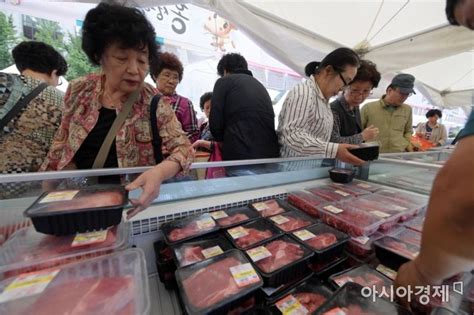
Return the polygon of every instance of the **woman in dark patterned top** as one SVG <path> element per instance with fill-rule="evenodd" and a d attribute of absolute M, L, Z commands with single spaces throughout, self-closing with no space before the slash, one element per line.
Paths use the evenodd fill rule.
<path fill-rule="evenodd" d="M 0 119 L 6 116 L 18 101 L 27 95 L 39 85 L 44 82 L 50 85 L 26 105 L 19 114 L 10 121 L 0 133 L 0 173 L 10 173 L 36 172 L 43 162 L 47 154 L 54 135 L 59 126 L 61 119 L 61 111 L 63 107 L 63 93 L 55 88 L 59 82 L 59 77 L 64 75 L 67 70 L 66 60 L 52 47 L 42 42 L 29 41 L 20 43 L 12 51 L 14 61 L 21 75 L 0 73 Z"/>

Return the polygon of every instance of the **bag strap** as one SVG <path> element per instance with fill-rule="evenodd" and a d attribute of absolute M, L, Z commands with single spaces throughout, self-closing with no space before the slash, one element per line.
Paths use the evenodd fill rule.
<path fill-rule="evenodd" d="M 102 144 L 96 157 L 92 167 L 94 169 L 103 168 L 111 146 L 116 136 L 117 132 L 124 122 L 131 110 L 139 95 L 139 90 L 136 90 L 129 96 L 125 102 L 122 107 L 122 111 L 117 115 Z"/>
<path fill-rule="evenodd" d="M 25 107 L 37 96 L 48 86 L 48 84 L 44 82 L 42 82 L 37 86 L 27 95 L 19 100 L 18 101 L 11 109 L 0 121 L 0 130 L 4 130 L 2 129 L 15 117 L 19 114 L 21 110 Z"/>
<path fill-rule="evenodd" d="M 159 95 L 155 95 L 157 96 L 154 96 L 151 102 L 150 109 L 150 121 L 152 133 L 152 143 L 154 155 L 156 163 L 157 164 L 158 164 L 163 161 L 163 156 L 161 148 L 162 144 L 162 140 L 159 134 L 157 120 L 156 111 L 157 113 L 158 104 L 161 96 Z"/>

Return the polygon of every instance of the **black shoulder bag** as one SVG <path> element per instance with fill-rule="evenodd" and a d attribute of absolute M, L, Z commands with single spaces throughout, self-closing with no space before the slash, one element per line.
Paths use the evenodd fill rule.
<path fill-rule="evenodd" d="M 157 113 L 158 104 L 160 99 L 160 95 L 155 95 L 152 100 L 151 102 L 150 109 L 150 121 L 152 133 L 152 143 L 154 155 L 157 164 L 161 163 L 163 160 L 163 156 L 161 147 L 162 145 L 162 140 L 159 134 L 159 132 L 157 122 Z"/>

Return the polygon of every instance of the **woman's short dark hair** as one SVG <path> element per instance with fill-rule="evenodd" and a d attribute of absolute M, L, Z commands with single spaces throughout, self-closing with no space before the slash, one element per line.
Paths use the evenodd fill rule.
<path fill-rule="evenodd" d="M 217 66 L 218 75 L 222 77 L 223 75 L 224 77 L 224 70 L 230 73 L 234 73 L 235 71 L 239 69 L 248 70 L 248 65 L 246 59 L 241 55 L 237 53 L 228 53 L 221 58 Z"/>
<path fill-rule="evenodd" d="M 373 89 L 377 87 L 381 79 L 381 75 L 377 70 L 376 65 L 370 61 L 366 60 L 360 60 L 360 65 L 357 71 L 357 73 L 351 83 L 353 83 L 357 81 L 361 81 L 364 82 L 369 81 L 372 85 Z"/>
<path fill-rule="evenodd" d="M 436 109 L 433 109 L 429 110 L 426 114 L 426 118 L 428 118 L 432 117 L 436 115 L 440 118 L 442 118 L 442 112 L 440 110 Z"/>
<path fill-rule="evenodd" d="M 159 74 L 165 69 L 173 70 L 178 72 L 179 80 L 180 82 L 183 77 L 183 73 L 184 69 L 182 64 L 178 57 L 174 53 L 164 52 L 158 55 L 158 59 L 154 62 L 150 64 L 150 73 L 153 80 L 155 81 Z"/>
<path fill-rule="evenodd" d="M 27 69 L 33 70 L 33 71 L 50 75 L 54 69 L 59 77 L 66 74 L 68 68 L 64 57 L 51 46 L 45 43 L 36 41 L 23 41 L 12 50 L 12 55 L 15 63 L 20 73 Z"/>
<path fill-rule="evenodd" d="M 459 1 L 460 0 L 447 0 L 446 2 L 446 6 L 445 10 L 447 19 L 451 25 L 459 25 L 459 24 L 456 20 L 455 16 L 454 15 L 454 11 Z"/>
<path fill-rule="evenodd" d="M 156 42 L 156 35 L 153 27 L 140 10 L 112 3 L 106 3 L 102 2 L 87 13 L 82 28 L 82 48 L 92 63 L 96 65 L 100 65 L 100 61 L 106 48 L 112 44 L 117 43 L 122 47 L 128 49 L 142 49 L 148 46 L 150 63 L 157 59 L 159 46 Z"/>
<path fill-rule="evenodd" d="M 305 75 L 310 76 L 316 74 L 327 66 L 331 66 L 335 71 L 340 73 L 344 71 L 346 66 L 353 66 L 358 68 L 360 64 L 360 60 L 356 52 L 348 48 L 342 47 L 336 49 L 323 58 L 322 62 L 311 62 L 305 66 Z"/>
<path fill-rule="evenodd" d="M 204 110 L 204 106 L 206 102 L 212 99 L 212 94 L 214 93 L 210 92 L 207 92 L 203 94 L 200 98 L 200 106 L 201 110 Z"/>

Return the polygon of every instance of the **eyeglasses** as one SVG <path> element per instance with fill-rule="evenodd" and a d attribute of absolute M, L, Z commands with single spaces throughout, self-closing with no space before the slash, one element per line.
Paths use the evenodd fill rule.
<path fill-rule="evenodd" d="M 371 90 L 360 90 L 348 88 L 349 92 L 353 95 L 372 95 L 373 93 L 373 91 Z"/>
<path fill-rule="evenodd" d="M 164 73 L 160 76 L 163 78 L 167 80 L 168 81 L 178 81 L 179 83 L 179 76 L 177 75 L 173 75 L 168 73 Z"/>
<path fill-rule="evenodd" d="M 347 83 L 341 73 L 342 72 L 338 72 L 340 78 L 344 85 L 343 86 L 344 89 L 345 87 L 349 86 L 350 81 L 349 83 Z"/>

